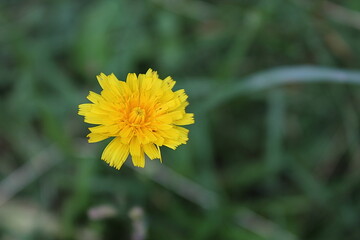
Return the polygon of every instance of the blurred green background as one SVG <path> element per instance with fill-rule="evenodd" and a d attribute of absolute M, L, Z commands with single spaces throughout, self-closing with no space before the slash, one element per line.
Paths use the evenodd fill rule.
<path fill-rule="evenodd" d="M 319 1 L 313 0 L 201 0 L 151 0 L 147 1 L 117 0 L 90 1 L 86 0 L 1 0 L 0 8 L 0 239 L 10 240 L 67 239 L 99 240 L 104 239 L 168 239 L 315 240 L 360 239 L 360 70 L 360 4 L 358 0 Z M 77 105 L 85 102 L 88 91 L 101 91 L 95 76 L 101 72 L 114 73 L 123 81 L 128 72 L 143 73 L 150 67 L 158 71 L 161 78 L 171 75 L 177 82 L 175 89 L 185 88 L 190 100 L 189 112 L 195 112 L 196 123 L 190 127 L 190 141 L 175 151 L 163 148 L 163 163 L 147 160 L 146 169 L 136 169 L 128 165 L 117 171 L 99 159 L 108 141 L 95 144 L 87 143 L 88 126 L 77 113 Z"/>

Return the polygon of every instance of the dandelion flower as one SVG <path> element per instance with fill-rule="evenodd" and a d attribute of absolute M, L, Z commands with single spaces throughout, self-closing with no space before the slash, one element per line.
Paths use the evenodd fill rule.
<path fill-rule="evenodd" d="M 188 104 L 187 97 L 184 90 L 172 91 L 175 81 L 170 77 L 165 78 L 164 80 L 160 79 L 156 71 L 149 69 L 146 73 L 137 75 L 133 73 L 128 74 L 126 81 L 119 81 L 114 74 L 106 75 L 102 73 L 97 76 L 98 81 L 102 88 L 101 95 L 90 91 L 87 99 L 93 103 L 80 104 L 78 114 L 84 116 L 84 122 L 92 124 L 98 124 L 98 126 L 88 128 L 90 132 L 87 136 L 90 143 L 102 141 L 113 136 L 113 139 L 106 147 L 102 154 L 101 159 L 119 170 L 130 154 L 135 167 L 145 167 L 145 154 L 151 159 L 161 159 L 160 147 L 164 146 L 175 149 L 180 145 L 186 143 L 188 139 L 188 130 L 179 126 L 193 124 L 194 120 L 192 113 L 186 113 L 185 109 Z"/>

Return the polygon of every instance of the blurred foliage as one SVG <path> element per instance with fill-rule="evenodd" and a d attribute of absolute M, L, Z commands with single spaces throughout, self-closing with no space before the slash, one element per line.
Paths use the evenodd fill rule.
<path fill-rule="evenodd" d="M 15 239 L 130 239 L 138 223 L 147 229 L 147 239 L 206 239 L 287 240 L 302 239 L 313 240 L 360 239 L 360 139 L 359 135 L 360 99 L 360 72 L 353 71 L 360 68 L 360 2 L 356 0 L 229 0 L 219 1 L 161 0 L 143 1 L 121 0 L 88 1 L 54 0 L 2 0 L 0 4 L 0 159 L 0 239 Z M 196 124 L 190 127 L 190 142 L 175 151 L 163 149 L 163 163 L 147 161 L 148 168 L 134 170 L 126 166 L 118 171 L 107 166 L 99 157 L 106 143 L 90 144 L 86 143 L 87 126 L 77 114 L 77 105 L 85 102 L 88 90 L 100 91 L 95 74 L 113 72 L 122 80 L 128 72 L 143 73 L 150 67 L 158 71 L 161 77 L 172 76 L 177 82 L 176 88 L 185 88 L 190 97 L 189 112 L 195 112 Z M 144 213 L 140 218 L 129 214 L 137 205 Z M 97 219 L 88 212 L 101 214 Z"/>

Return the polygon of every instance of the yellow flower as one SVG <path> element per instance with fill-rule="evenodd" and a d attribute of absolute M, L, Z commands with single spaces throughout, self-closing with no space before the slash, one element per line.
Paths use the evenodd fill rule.
<path fill-rule="evenodd" d="M 79 110 L 78 114 L 85 117 L 84 122 L 92 124 L 99 124 L 99 126 L 89 128 L 90 132 L 88 135 L 90 143 L 101 141 L 110 137 L 115 137 L 107 146 L 100 157 L 110 165 L 118 169 L 123 165 L 129 154 L 131 155 L 134 166 L 145 167 L 145 154 L 151 159 L 161 159 L 160 146 L 166 146 L 175 150 L 177 146 L 187 143 L 188 137 L 188 130 L 178 125 L 188 125 L 194 123 L 193 113 L 186 113 L 185 109 L 188 104 L 187 97 L 184 90 L 172 91 L 175 82 L 170 76 L 163 80 L 159 78 L 157 73 L 150 68 L 146 73 L 137 75 L 133 73 L 128 74 L 126 82 L 118 80 L 114 74 L 106 76 L 103 72 L 97 76 L 98 81 L 102 88 L 101 95 L 90 91 L 87 99 L 93 103 L 79 105 Z"/>

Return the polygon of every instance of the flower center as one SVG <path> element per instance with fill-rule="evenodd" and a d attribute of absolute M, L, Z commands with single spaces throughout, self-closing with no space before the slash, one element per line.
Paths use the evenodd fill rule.
<path fill-rule="evenodd" d="M 135 107 L 135 109 L 134 107 L 130 113 L 129 120 L 129 121 L 132 125 L 136 125 L 143 124 L 145 120 L 145 110 L 139 107 Z"/>

